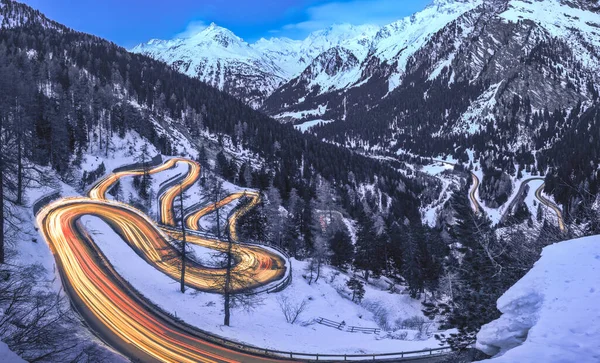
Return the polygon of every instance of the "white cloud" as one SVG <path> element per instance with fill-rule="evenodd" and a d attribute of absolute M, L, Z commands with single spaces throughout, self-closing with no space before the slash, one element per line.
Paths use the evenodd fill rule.
<path fill-rule="evenodd" d="M 182 32 L 176 35 L 175 38 L 188 38 L 193 36 L 197 34 L 208 27 L 208 26 L 205 22 L 201 20 L 196 20 L 198 21 L 193 21 L 187 25 L 186 29 Z"/>
<path fill-rule="evenodd" d="M 410 15 L 424 8 L 425 5 L 431 1 L 425 0 L 353 0 L 349 1 L 336 1 L 311 7 L 306 10 L 307 20 L 302 22 L 284 25 L 283 30 L 301 32 L 310 32 L 322 29 L 336 23 L 348 23 L 356 25 L 367 24 L 385 25 Z"/>

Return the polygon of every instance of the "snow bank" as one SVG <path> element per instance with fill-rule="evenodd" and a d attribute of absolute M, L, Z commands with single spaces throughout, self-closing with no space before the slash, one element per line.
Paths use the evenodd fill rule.
<path fill-rule="evenodd" d="M 188 289 L 184 295 L 178 291 L 179 284 L 141 259 L 105 222 L 95 216 L 83 216 L 81 220 L 99 247 L 121 276 L 143 295 L 158 306 L 188 323 L 206 331 L 237 341 L 270 349 L 325 354 L 355 354 L 384 353 L 435 348 L 439 347 L 439 343 L 432 335 L 418 337 L 416 331 L 397 331 L 398 335 L 403 332 L 409 334 L 404 338 L 385 333 L 374 334 L 350 333 L 315 323 L 314 318 L 322 317 L 350 325 L 371 328 L 378 327 L 376 313 L 387 319 L 387 323 L 392 325 L 415 316 L 423 317 L 420 301 L 409 298 L 408 294 L 392 293 L 372 285 L 365 285 L 366 293 L 361 305 L 354 303 L 348 298 L 349 292 L 344 286 L 349 276 L 323 266 L 321 279 L 316 283 L 310 284 L 303 278 L 308 262 L 293 260 L 293 281 L 283 292 L 259 295 L 255 308 L 249 311 L 235 309 L 232 313 L 232 327 L 223 326 L 222 296 L 216 294 L 204 293 Z M 295 303 L 306 300 L 308 304 L 298 323 L 293 325 L 286 322 L 276 299 L 280 296 L 286 296 Z M 430 333 L 438 332 L 432 327 Z"/>
<path fill-rule="evenodd" d="M 314 120 L 308 121 L 298 125 L 293 126 L 298 130 L 302 132 L 306 132 L 307 131 L 313 127 L 322 124 L 327 124 L 335 121 L 331 120 L 315 119 L 317 120 Z"/>
<path fill-rule="evenodd" d="M 25 363 L 26 361 L 19 357 L 16 353 L 12 352 L 9 348 L 5 343 L 0 341 L 0 360 L 1 362 L 10 363 L 21 363 L 21 362 Z"/>
<path fill-rule="evenodd" d="M 500 318 L 482 327 L 477 337 L 477 348 L 490 355 L 497 355 L 491 360 L 496 363 L 507 362 L 600 362 L 600 235 L 560 243 L 544 248 L 541 258 L 529 272 L 503 295 L 497 302 L 498 308 L 503 314 Z"/>

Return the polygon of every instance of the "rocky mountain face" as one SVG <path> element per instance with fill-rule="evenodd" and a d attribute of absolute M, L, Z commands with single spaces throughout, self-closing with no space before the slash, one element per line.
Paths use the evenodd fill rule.
<path fill-rule="evenodd" d="M 359 54 L 368 52 L 368 38 L 379 29 L 371 25 L 355 26 L 347 24 L 335 25 L 327 29 L 313 33 L 302 42 L 284 38 L 261 39 L 255 43 L 249 44 L 228 30 L 213 24 L 197 34 L 185 39 L 161 40 L 154 39 L 130 49 L 132 52 L 147 55 L 171 65 L 184 74 L 195 77 L 236 97 L 255 108 L 259 108 L 267 97 L 283 84 L 302 73 L 317 57 L 343 44 L 353 49 Z"/>
<path fill-rule="evenodd" d="M 336 121 L 344 120 L 359 107 L 371 109 L 393 94 L 414 72 L 423 72 L 421 83 L 448 77 L 447 85 L 464 81 L 485 83 L 473 105 L 454 120 L 446 120 L 437 132 L 474 133 L 481 130 L 494 110 L 493 104 L 511 102 L 511 93 L 526 94 L 534 109 L 553 108 L 571 105 L 588 97 L 579 90 L 585 88 L 584 73 L 599 70 L 600 23 L 597 1 L 571 0 L 494 0 L 490 1 L 436 0 L 421 12 L 382 27 L 339 25 L 312 34 L 304 40 L 298 41 L 282 38 L 262 39 L 250 45 L 229 31 L 213 24 L 192 38 L 167 41 L 153 40 L 132 50 L 167 62 L 182 72 L 198 78 L 229 93 L 283 121 L 299 122 L 320 119 Z M 551 50 L 564 55 L 541 64 L 535 60 Z M 367 101 L 353 102 L 354 94 L 366 94 Z"/>
<path fill-rule="evenodd" d="M 477 159 L 486 166 L 482 183 L 484 202 L 491 206 L 501 205 L 509 191 L 507 170 L 525 170 L 546 175 L 554 170 L 557 145 L 575 145 L 572 141 L 580 132 L 576 123 L 581 113 L 597 105 L 600 68 L 600 6 L 597 0 L 436 0 L 421 12 L 382 27 L 340 25 L 312 34 L 305 40 L 273 39 L 250 44 L 241 42 L 234 55 L 221 56 L 216 52 L 186 50 L 188 62 L 197 62 L 195 67 L 185 66 L 184 71 L 228 91 L 278 120 L 297 124 L 312 121 L 310 131 L 321 139 L 363 151 L 395 155 L 409 153 L 424 156 L 453 155 L 460 161 Z M 139 46 L 135 49 L 181 68 L 177 48 L 196 43 L 188 39 Z M 225 78 L 197 63 L 209 57 L 221 63 L 220 69 L 231 70 Z M 232 59 L 239 56 L 239 49 L 253 56 L 255 68 L 246 71 Z M 202 45 L 203 50 L 213 49 L 216 40 Z"/>

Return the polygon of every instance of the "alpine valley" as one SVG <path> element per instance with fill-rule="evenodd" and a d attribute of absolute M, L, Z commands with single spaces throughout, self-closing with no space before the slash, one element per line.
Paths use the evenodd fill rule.
<path fill-rule="evenodd" d="M 597 123 L 587 121 L 596 119 L 600 65 L 600 5 L 594 0 L 434 0 L 432 4 L 416 14 L 384 26 L 339 24 L 311 34 L 303 41 L 280 38 L 262 39 L 250 45 L 228 30 L 213 24 L 193 37 L 167 41 L 155 40 L 136 46 L 131 50 L 162 60 L 181 72 L 219 88 L 281 122 L 292 123 L 324 140 L 363 152 L 403 158 L 407 154 L 429 157 L 451 155 L 461 162 L 479 161 L 484 169 L 482 198 L 492 209 L 501 206 L 514 191 L 506 175 L 526 170 L 535 174 L 548 175 L 546 189 L 570 209 L 569 188 L 562 183 L 573 167 L 585 169 L 571 177 L 573 185 L 592 178 L 599 160 L 587 153 L 590 148 L 596 151 Z M 574 140 L 582 123 L 588 128 L 585 148 L 574 148 Z M 477 157 L 469 159 L 469 151 Z"/>
<path fill-rule="evenodd" d="M 251 44 L 215 22 L 189 35 L 168 40 L 153 39 L 127 50 L 118 44 L 134 44 L 155 34 L 174 34 L 147 20 L 146 13 L 161 18 L 164 2 L 148 2 L 138 14 L 127 13 L 134 2 L 36 2 L 64 24 L 17 0 L 0 0 L 0 362 L 276 362 L 403 361 L 463 363 L 489 359 L 495 362 L 600 362 L 600 4 L 598 0 L 435 0 L 407 18 L 392 0 L 246 1 L 233 0 L 173 1 L 168 11 L 186 16 L 214 5 L 222 20 L 255 9 L 283 24 L 306 15 L 317 5 L 378 4 L 397 21 L 381 24 L 349 24 L 340 10 L 339 23 L 310 33 L 304 39 L 262 38 Z M 143 34 L 119 30 L 112 40 L 71 29 L 77 17 L 104 31 L 126 24 Z M 249 17 L 252 30 L 227 22 L 245 34 L 269 34 L 259 17 Z M 77 8 L 102 9 L 91 17 Z"/>

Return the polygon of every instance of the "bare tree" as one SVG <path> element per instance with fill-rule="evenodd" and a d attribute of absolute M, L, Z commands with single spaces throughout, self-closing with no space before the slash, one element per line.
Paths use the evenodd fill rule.
<path fill-rule="evenodd" d="M 72 334 L 74 330 L 83 328 L 70 309 L 68 304 L 59 294 L 52 292 L 46 292 L 36 288 L 43 279 L 43 267 L 34 265 L 26 267 L 10 265 L 4 266 L 1 272 L 3 277 L 0 281 L 0 309 L 4 312 L 0 317 L 0 339 L 6 343 L 11 350 L 29 362 L 89 362 L 120 361 L 119 357 L 94 343 L 88 337 Z"/>
<path fill-rule="evenodd" d="M 221 239 L 221 210 L 220 212 L 221 207 L 219 203 L 225 195 L 224 191 L 222 186 L 223 182 L 215 177 L 207 182 L 206 195 L 213 205 L 213 212 L 216 216 L 216 236 Z"/>
<path fill-rule="evenodd" d="M 308 300 L 304 299 L 299 302 L 292 301 L 288 296 L 284 295 L 279 295 L 277 299 L 278 304 L 285 318 L 286 322 L 293 325 L 301 315 L 305 311 L 308 306 Z"/>
<path fill-rule="evenodd" d="M 237 262 L 233 250 L 234 243 L 227 232 L 229 228 L 226 228 L 227 240 L 227 246 L 225 250 L 214 255 L 216 265 L 222 267 L 224 273 L 215 275 L 212 282 L 213 287 L 223 295 L 224 307 L 224 325 L 229 326 L 231 319 L 231 310 L 235 308 L 241 308 L 246 310 L 250 310 L 256 306 L 260 301 L 259 297 L 252 291 L 252 286 L 255 286 L 257 282 L 252 272 L 236 269 Z"/>
<path fill-rule="evenodd" d="M 184 217 L 185 212 L 184 211 L 184 192 L 183 187 L 180 183 L 179 188 L 179 198 L 178 196 L 180 206 L 178 215 L 179 217 L 179 221 L 181 228 L 182 239 L 181 240 L 181 266 L 180 289 L 183 294 L 185 291 L 185 280 L 186 258 L 186 233 Z"/>

